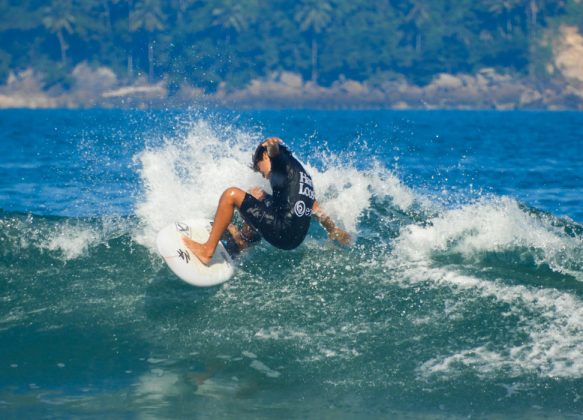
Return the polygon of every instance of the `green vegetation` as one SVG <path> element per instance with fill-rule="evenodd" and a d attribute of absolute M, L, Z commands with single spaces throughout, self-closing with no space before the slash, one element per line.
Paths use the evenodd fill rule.
<path fill-rule="evenodd" d="M 548 55 L 540 42 L 548 31 L 563 23 L 583 27 L 583 0 L 295 0 L 49 0 L 0 0 L 0 82 L 6 80 L 9 70 L 20 70 L 31 67 L 44 73 L 46 86 L 58 84 L 66 87 L 68 74 L 80 62 L 111 67 L 119 77 L 129 82 L 142 74 L 152 82 L 165 78 L 175 87 L 184 82 L 213 92 L 221 81 L 229 88 L 242 87 L 253 79 L 283 70 L 299 73 L 307 80 L 326 86 L 341 78 L 375 81 L 403 76 L 416 83 L 427 83 L 436 73 L 474 73 L 483 67 L 493 67 L 503 71 L 535 77 L 544 77 L 544 67 L 541 63 Z"/>

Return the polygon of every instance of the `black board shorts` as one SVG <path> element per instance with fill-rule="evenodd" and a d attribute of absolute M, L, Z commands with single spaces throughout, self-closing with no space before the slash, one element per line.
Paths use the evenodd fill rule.
<path fill-rule="evenodd" d="M 286 250 L 294 249 L 302 243 L 307 233 L 307 228 L 295 222 L 295 219 L 291 213 L 287 214 L 278 213 L 271 205 L 271 196 L 267 196 L 265 200 L 258 200 L 247 192 L 240 208 L 241 215 L 246 222 L 254 228 L 272 245 L 278 248 Z"/>

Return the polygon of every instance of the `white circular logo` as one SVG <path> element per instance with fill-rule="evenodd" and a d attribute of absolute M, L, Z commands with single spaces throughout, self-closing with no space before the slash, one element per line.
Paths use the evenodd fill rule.
<path fill-rule="evenodd" d="M 300 200 L 295 203 L 294 210 L 295 214 L 299 217 L 301 217 L 305 214 L 306 208 L 306 207 L 305 203 L 301 200 Z"/>

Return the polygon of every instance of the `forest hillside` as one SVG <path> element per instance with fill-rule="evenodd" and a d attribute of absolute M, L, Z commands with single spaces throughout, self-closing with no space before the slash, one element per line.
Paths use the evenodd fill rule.
<path fill-rule="evenodd" d="M 0 0 L 0 107 L 183 106 L 197 101 L 246 107 L 284 107 L 487 108 L 583 108 L 583 0 L 211 0 Z"/>

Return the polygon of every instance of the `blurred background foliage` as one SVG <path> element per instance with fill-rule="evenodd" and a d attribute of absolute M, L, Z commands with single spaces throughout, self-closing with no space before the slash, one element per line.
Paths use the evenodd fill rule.
<path fill-rule="evenodd" d="M 269 0 L 0 0 L 0 83 L 5 82 L 9 72 L 32 68 L 43 73 L 45 86 L 58 84 L 66 88 L 68 76 L 75 65 L 84 61 L 93 66 L 108 66 L 123 80 L 130 82 L 140 75 L 151 82 L 166 79 L 171 87 L 186 83 L 213 93 L 222 81 L 227 88 L 238 88 L 275 72 L 288 71 L 300 74 L 305 79 L 326 87 L 340 79 L 370 81 L 402 77 L 418 84 L 428 83 L 437 73 L 474 73 L 485 66 L 534 78 L 546 77 L 544 63 L 548 46 L 541 41 L 564 23 L 583 29 L 583 0 Z"/>

